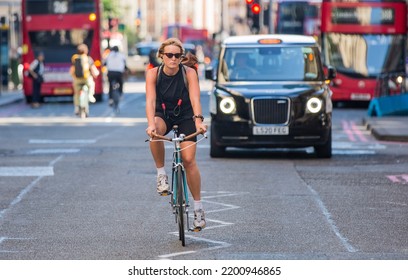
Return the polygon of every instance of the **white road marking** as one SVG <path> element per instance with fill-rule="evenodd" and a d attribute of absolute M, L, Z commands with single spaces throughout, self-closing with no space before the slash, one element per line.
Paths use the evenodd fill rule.
<path fill-rule="evenodd" d="M 226 248 L 232 245 L 230 244 L 225 242 L 212 240 L 204 238 L 202 238 L 190 235 L 185 235 L 185 237 L 195 240 L 208 243 L 214 244 L 218 245 L 216 246 L 199 250 L 195 251 L 187 251 L 179 252 L 163 255 L 158 256 L 158 258 L 163 259 L 167 259 L 178 256 L 183 255 L 192 254 L 197 252 L 208 251 L 225 248 Z M 173 232 L 174 235 L 178 236 L 178 232 Z"/>
<path fill-rule="evenodd" d="M 340 150 L 334 149 L 332 152 L 332 154 L 337 155 L 364 155 L 368 154 L 371 155 L 376 154 L 376 151 L 370 150 Z"/>
<path fill-rule="evenodd" d="M 54 171 L 52 166 L 48 166 L 42 167 L 35 166 L 21 167 L 16 166 L 12 167 L 0 167 L 0 176 L 48 176 L 52 176 L 54 175 Z"/>
<path fill-rule="evenodd" d="M 68 154 L 77 153 L 81 150 L 79 149 L 36 149 L 28 152 L 28 154 Z"/>
<path fill-rule="evenodd" d="M 95 139 L 61 139 L 57 140 L 51 139 L 30 139 L 29 142 L 31 144 L 91 144 L 96 143 L 97 140 Z"/>
<path fill-rule="evenodd" d="M 21 191 L 15 199 L 4 209 L 0 211 L 0 220 L 3 218 L 7 211 L 15 205 L 19 203 L 27 193 L 29 193 L 40 180 L 46 176 L 52 176 L 54 175 L 53 166 L 65 156 L 61 155 L 56 158 L 50 162 L 48 167 L 28 167 L 31 168 L 27 170 L 27 167 L 19 167 L 17 168 L 22 168 L 17 173 L 15 167 L 0 167 L 0 177 L 1 175 L 1 171 L 3 168 L 12 170 L 12 174 L 20 173 L 22 171 L 26 171 L 27 175 L 27 171 L 40 170 L 47 170 L 47 172 L 40 173 L 42 174 L 40 175 L 31 175 L 34 176 L 39 176 L 35 179 Z M 20 176 L 28 176 L 26 175 L 17 175 Z M 44 175 L 46 174 L 53 174 L 51 175 Z M 4 173 L 7 174 L 9 173 Z"/>
<path fill-rule="evenodd" d="M 167 259 L 183 255 L 191 254 L 206 251 L 220 249 L 225 248 L 231 246 L 229 243 L 221 241 L 202 238 L 191 235 L 186 234 L 184 238 L 189 238 L 195 240 L 211 244 L 217 244 L 215 246 L 194 251 L 185 251 L 172 253 L 158 256 L 159 259 Z M 201 200 L 203 202 L 217 205 L 222 207 L 222 208 L 211 210 L 206 210 L 205 213 L 210 213 L 223 211 L 236 209 L 241 207 L 235 205 L 222 203 L 211 201 L 208 199 L 230 196 L 242 195 L 247 192 L 237 192 L 235 193 L 223 191 L 217 192 L 214 194 L 203 190 L 202 194 L 204 195 Z M 204 231 L 206 231 L 218 228 L 229 226 L 235 223 L 222 221 L 220 220 L 210 219 L 206 218 L 207 225 Z M 178 237 L 178 231 L 174 232 L 169 233 Z M 208 222 L 214 223 L 219 225 L 214 225 L 208 226 Z"/>
<path fill-rule="evenodd" d="M 348 252 L 352 253 L 357 251 L 348 241 L 348 239 L 341 234 L 333 219 L 332 218 L 331 214 L 321 199 L 319 195 L 311 186 L 307 185 L 307 187 L 312 194 L 318 206 L 326 219 L 332 230 L 339 239 L 342 244 L 347 250 Z"/>

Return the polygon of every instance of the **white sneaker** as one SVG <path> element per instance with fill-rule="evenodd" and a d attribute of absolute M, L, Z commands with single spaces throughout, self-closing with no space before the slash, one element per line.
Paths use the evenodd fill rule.
<path fill-rule="evenodd" d="M 157 192 L 161 195 L 167 195 L 169 192 L 170 188 L 168 182 L 168 176 L 166 175 L 161 174 L 157 176 Z"/>
<path fill-rule="evenodd" d="M 201 230 L 201 229 L 205 228 L 206 224 L 204 211 L 201 209 L 194 211 L 194 220 L 193 224 L 195 229 Z"/>
<path fill-rule="evenodd" d="M 97 102 L 96 101 L 95 97 L 91 94 L 90 93 L 88 97 L 89 101 L 89 102 L 93 103 Z"/>

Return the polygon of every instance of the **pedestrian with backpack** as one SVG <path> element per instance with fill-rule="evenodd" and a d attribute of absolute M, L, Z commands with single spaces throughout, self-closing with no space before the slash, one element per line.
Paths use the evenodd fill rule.
<path fill-rule="evenodd" d="M 70 69 L 70 73 L 73 79 L 74 98 L 73 96 L 74 111 L 77 116 L 79 113 L 79 102 L 80 92 L 83 85 L 87 85 L 89 89 L 89 100 L 92 104 L 96 101 L 94 96 L 95 88 L 95 84 L 94 80 L 99 74 L 99 72 L 95 65 L 93 60 L 88 54 L 89 50 L 87 44 L 80 44 L 77 48 L 77 54 L 74 54 L 71 59 L 72 65 Z"/>
<path fill-rule="evenodd" d="M 181 42 L 175 38 L 170 38 L 163 42 L 159 48 L 157 55 L 162 61 L 162 65 L 148 70 L 146 74 L 146 113 L 148 124 L 146 132 L 152 138 L 154 133 L 165 135 L 172 131 L 173 125 L 178 125 L 178 132 L 187 135 L 200 131 L 207 132 L 207 127 L 203 121 L 199 82 L 197 72 L 190 60 L 195 57 L 192 56 L 185 59 L 184 53 L 185 51 Z M 202 229 L 206 225 L 201 197 L 201 178 L 199 169 L 196 163 L 196 145 L 191 145 L 192 141 L 196 141 L 196 138 L 181 143 L 182 153 L 182 157 L 185 169 L 189 188 L 194 200 L 194 227 Z M 165 157 L 164 143 L 159 141 L 150 141 L 150 148 L 157 170 L 157 191 L 159 194 L 168 193 L 170 189 L 164 165 Z"/>
<path fill-rule="evenodd" d="M 31 107 L 34 108 L 38 108 L 40 107 L 41 95 L 41 86 L 43 82 L 44 66 L 44 53 L 40 52 L 37 55 L 36 59 L 33 60 L 30 65 L 28 71 L 29 71 L 28 75 L 32 80 L 32 98 Z"/>

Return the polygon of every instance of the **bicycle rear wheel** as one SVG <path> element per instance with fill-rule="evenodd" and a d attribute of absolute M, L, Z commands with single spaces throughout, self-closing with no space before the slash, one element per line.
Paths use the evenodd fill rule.
<path fill-rule="evenodd" d="M 119 109 L 120 95 L 119 89 L 114 89 L 112 93 L 113 104 L 113 108 L 115 112 L 115 113 L 119 113 Z"/>
<path fill-rule="evenodd" d="M 182 243 L 182 246 L 185 246 L 185 237 L 184 216 L 185 210 L 184 191 L 183 180 L 182 167 L 178 166 L 176 171 L 177 177 L 177 192 L 178 218 L 179 235 L 179 239 Z"/>

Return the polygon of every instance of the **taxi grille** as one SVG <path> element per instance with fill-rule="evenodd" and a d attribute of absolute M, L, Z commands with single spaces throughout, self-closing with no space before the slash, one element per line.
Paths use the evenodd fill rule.
<path fill-rule="evenodd" d="M 289 113 L 289 99 L 285 98 L 253 98 L 252 101 L 252 114 L 254 122 L 258 124 L 284 124 L 288 123 Z"/>

